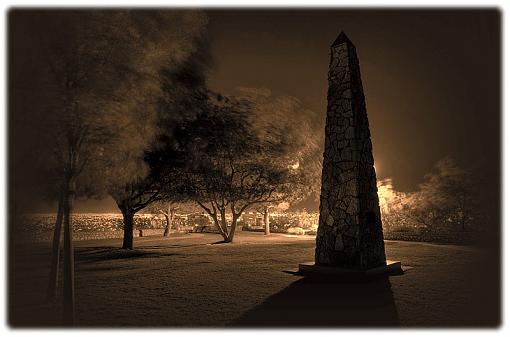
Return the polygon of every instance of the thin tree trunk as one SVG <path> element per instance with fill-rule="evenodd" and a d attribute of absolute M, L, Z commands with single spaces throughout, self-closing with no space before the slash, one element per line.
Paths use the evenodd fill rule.
<path fill-rule="evenodd" d="M 224 208 L 218 210 L 220 211 L 221 219 L 221 223 L 220 221 L 216 221 L 216 223 L 220 230 L 220 234 L 221 233 L 224 240 L 224 242 L 229 242 L 228 239 L 229 235 L 228 234 L 228 229 L 226 223 L 226 212 Z"/>
<path fill-rule="evenodd" d="M 228 236 L 224 231 L 222 227 L 219 222 L 217 214 L 216 209 L 214 209 L 214 212 L 209 209 L 200 203 L 199 204 L 207 213 L 212 218 L 215 225 L 218 230 L 224 239 L 225 243 L 228 237 Z"/>
<path fill-rule="evenodd" d="M 168 205 L 167 212 L 159 211 L 165 216 L 166 224 L 164 234 L 165 238 L 169 233 L 172 227 L 174 218 L 175 216 L 175 208 L 172 207 L 172 203 L 168 203 Z"/>
<path fill-rule="evenodd" d="M 220 223 L 222 227 L 224 232 L 227 233 L 228 233 L 228 228 L 226 220 L 226 210 L 223 208 L 220 209 L 221 219 L 221 223 Z"/>
<path fill-rule="evenodd" d="M 224 241 L 228 243 L 234 242 L 233 241 L 236 230 L 237 224 L 237 218 L 234 214 L 233 217 L 230 231 L 226 240 Z"/>
<path fill-rule="evenodd" d="M 171 208 L 171 204 L 169 203 L 168 202 L 167 212 L 165 213 L 161 212 L 164 214 L 166 222 L 166 225 L 164 233 L 164 237 L 167 237 L 171 228 L 171 221 L 169 217 L 170 215 Z"/>
<path fill-rule="evenodd" d="M 64 236 L 64 263 L 63 292 L 63 314 L 64 324 L 69 326 L 74 325 L 75 319 L 75 305 L 74 282 L 74 258 L 73 239 L 72 237 L 73 233 L 71 217 L 75 195 L 75 183 L 73 178 L 70 178 L 64 196 L 63 214 Z"/>
<path fill-rule="evenodd" d="M 168 236 L 170 229 L 170 224 L 171 224 L 169 216 L 166 214 L 164 214 L 166 222 L 165 230 L 164 231 L 163 236 L 166 237 Z"/>
<path fill-rule="evenodd" d="M 264 209 L 264 221 L 265 231 L 265 235 L 269 235 L 270 233 L 269 215 L 269 207 L 266 206 Z"/>
<path fill-rule="evenodd" d="M 59 198 L 58 205 L 57 214 L 54 231 L 52 247 L 51 268 L 50 270 L 48 287 L 47 292 L 47 300 L 54 300 L 56 292 L 58 288 L 59 261 L 60 259 L 61 234 L 62 230 L 63 210 L 63 199 L 61 195 Z"/>
<path fill-rule="evenodd" d="M 216 218 L 218 217 L 213 217 L 213 220 L 218 230 L 222 236 L 225 242 L 229 242 L 227 241 L 228 237 L 228 234 L 224 232 L 223 228 L 218 219 Z"/>
<path fill-rule="evenodd" d="M 223 212 L 222 215 L 221 223 L 220 224 L 223 229 L 223 233 L 225 233 L 224 237 L 224 241 L 227 242 L 231 242 L 230 239 L 230 235 L 229 233 L 227 224 L 225 216 L 225 212 Z"/>
<path fill-rule="evenodd" d="M 124 226 L 124 231 L 123 244 L 122 248 L 124 249 L 128 249 L 132 250 L 133 248 L 133 240 L 134 218 L 134 212 L 128 207 L 123 207 L 122 210 Z"/>

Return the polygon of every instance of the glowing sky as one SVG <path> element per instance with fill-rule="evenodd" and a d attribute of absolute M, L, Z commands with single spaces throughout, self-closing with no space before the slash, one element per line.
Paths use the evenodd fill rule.
<path fill-rule="evenodd" d="M 390 11 L 386 10 L 330 10 L 314 11 L 302 10 L 240 11 L 208 10 L 213 67 L 209 74 L 209 83 L 212 88 L 223 93 L 232 93 L 236 87 L 268 88 L 276 95 L 291 95 L 301 100 L 305 106 L 315 112 L 319 121 L 324 121 L 326 110 L 327 76 L 330 44 L 343 29 L 356 46 L 361 68 L 378 177 L 392 177 L 397 190 L 413 190 L 435 162 L 446 156 L 451 156 L 463 167 L 476 165 L 492 180 L 487 182 L 488 199 L 495 197 L 499 187 L 500 114 L 500 13 L 495 10 Z M 78 203 L 76 211 L 118 211 L 112 199 Z"/>
<path fill-rule="evenodd" d="M 499 166 L 499 110 L 500 106 L 499 69 L 499 12 L 493 11 L 337 11 L 282 10 L 278 11 L 209 11 L 212 55 L 216 66 L 210 74 L 210 84 L 217 90 L 228 92 L 238 86 L 265 87 L 277 95 L 292 95 L 302 100 L 307 107 L 315 111 L 318 119 L 325 119 L 329 46 L 341 30 L 345 31 L 357 48 L 364 86 L 378 177 L 393 177 L 397 188 L 407 190 L 414 189 L 424 175 L 430 171 L 434 163 L 445 156 L 451 156 L 463 166 L 478 165 L 495 175 Z"/>

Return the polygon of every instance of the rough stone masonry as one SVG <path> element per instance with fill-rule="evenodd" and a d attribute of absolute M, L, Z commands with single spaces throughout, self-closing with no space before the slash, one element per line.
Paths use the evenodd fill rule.
<path fill-rule="evenodd" d="M 344 268 L 363 270 L 385 265 L 386 261 L 374 165 L 368 120 L 358 60 L 355 47 L 343 31 L 332 44 L 328 78 L 329 83 L 321 193 L 319 226 L 316 240 L 315 265 L 337 266 Z"/>

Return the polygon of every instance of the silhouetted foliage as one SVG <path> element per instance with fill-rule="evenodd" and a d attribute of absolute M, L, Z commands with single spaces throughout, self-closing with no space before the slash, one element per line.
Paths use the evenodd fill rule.
<path fill-rule="evenodd" d="M 24 96 L 32 98 L 19 112 L 15 124 L 18 132 L 24 135 L 22 151 L 14 165 L 23 167 L 23 177 L 43 177 L 43 179 L 33 179 L 43 192 L 39 195 L 58 201 L 59 214 L 55 228 L 52 265 L 48 295 L 53 296 L 58 277 L 58 263 L 61 223 L 64 231 L 64 324 L 74 324 L 74 269 L 71 218 L 76 193 L 83 192 L 88 196 L 109 191 L 123 208 L 135 211 L 150 201 L 146 199 L 131 208 L 132 201 L 145 196 L 147 187 L 144 153 L 156 134 L 157 110 L 161 87 L 159 73 L 162 68 L 175 66 L 187 58 L 194 47 L 192 41 L 200 33 L 205 22 L 205 16 L 199 11 L 178 12 L 172 11 L 79 11 L 39 10 L 13 14 L 18 20 L 18 27 L 27 36 L 17 50 L 33 76 L 18 76 L 16 97 Z M 132 248 L 132 230 L 126 232 L 131 232 L 131 242 L 125 242 L 126 248 Z M 18 180 L 18 185 L 30 185 Z M 31 162 L 29 168 L 21 163 Z"/>
<path fill-rule="evenodd" d="M 400 192 L 395 190 L 390 179 L 380 181 L 378 187 L 384 228 L 387 232 L 408 228 L 414 228 L 431 233 L 454 232 L 473 230 L 483 227 L 481 224 L 484 220 L 480 205 L 479 193 L 481 180 L 474 170 L 467 170 L 460 168 L 451 158 L 446 158 L 434 164 L 434 170 L 426 175 L 423 183 L 419 185 L 418 191 L 412 192 Z"/>
<path fill-rule="evenodd" d="M 186 169 L 183 173 L 183 180 L 187 196 L 198 203 L 212 218 L 217 228 L 226 242 L 231 242 L 234 237 L 238 218 L 248 208 L 262 203 L 282 201 L 288 191 L 304 181 L 304 177 L 295 166 L 296 159 L 290 156 L 288 152 L 289 144 L 288 139 L 278 134 L 273 134 L 269 137 L 263 137 L 252 121 L 256 103 L 245 98 L 226 97 L 216 94 L 210 94 L 205 108 L 195 118 L 183 122 L 177 132 L 179 147 L 186 159 Z M 227 213 L 231 213 L 231 222 L 227 222 Z"/>
<path fill-rule="evenodd" d="M 166 74 L 178 72 L 184 67 L 188 70 L 194 65 L 195 48 L 199 41 L 206 17 L 200 12 L 146 11 L 130 12 L 131 18 L 130 26 L 124 28 L 131 32 L 135 30 L 130 41 L 124 44 L 132 48 L 133 58 L 117 69 L 112 75 L 123 80 L 107 106 L 110 111 L 120 113 L 119 128 L 113 146 L 106 148 L 105 171 L 108 190 L 124 216 L 125 224 L 123 248 L 133 249 L 133 215 L 161 198 L 160 190 L 165 181 L 158 172 L 153 172 L 146 157 L 164 136 L 171 139 L 171 122 L 188 112 L 182 109 L 167 109 L 168 102 L 179 101 L 181 96 L 187 93 L 168 83 Z M 196 73 L 203 72 L 201 67 Z"/>

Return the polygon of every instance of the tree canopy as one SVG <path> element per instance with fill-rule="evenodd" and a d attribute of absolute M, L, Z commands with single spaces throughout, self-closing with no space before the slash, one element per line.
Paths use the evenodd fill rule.
<path fill-rule="evenodd" d="M 225 96 L 209 92 L 202 102 L 202 108 L 194 118 L 184 120 L 175 131 L 176 147 L 185 163 L 180 172 L 180 181 L 188 198 L 198 203 L 211 217 L 226 242 L 233 241 L 238 218 L 245 210 L 259 204 L 286 201 L 296 190 L 303 191 L 309 180 L 309 172 L 300 163 L 306 151 L 294 142 L 289 128 L 277 124 L 282 122 L 276 117 L 272 122 L 260 101 L 249 96 Z M 227 220 L 227 213 L 232 217 L 229 223 Z M 276 114 L 280 111 L 275 108 L 272 112 Z"/>

